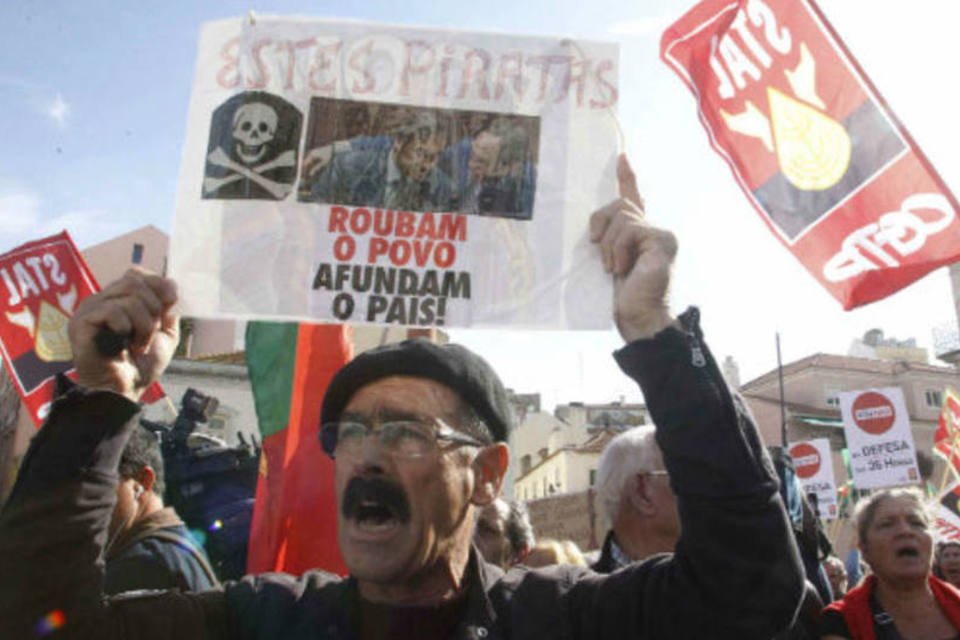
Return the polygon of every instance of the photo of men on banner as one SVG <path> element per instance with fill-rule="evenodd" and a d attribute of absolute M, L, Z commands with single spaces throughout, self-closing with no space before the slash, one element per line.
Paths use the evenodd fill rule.
<path fill-rule="evenodd" d="M 535 117 L 315 98 L 311 102 L 303 173 L 298 198 L 305 202 L 375 207 L 411 211 L 450 212 L 528 220 L 532 219 L 539 140 L 539 120 Z"/>

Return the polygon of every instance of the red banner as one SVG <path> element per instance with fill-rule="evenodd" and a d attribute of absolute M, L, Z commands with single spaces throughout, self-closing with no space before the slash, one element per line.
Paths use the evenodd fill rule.
<path fill-rule="evenodd" d="M 960 260 L 960 230 L 955 199 L 811 0 L 704 0 L 664 32 L 661 42 L 661 58 L 681 76 L 698 100 L 699 113 L 714 148 L 726 159 L 740 185 L 769 228 L 846 310 L 883 298 L 935 269 Z"/>
<path fill-rule="evenodd" d="M 56 374 L 72 370 L 72 353 L 67 332 L 68 321 L 80 300 L 98 290 L 97 283 L 66 231 L 57 235 L 24 244 L 0 257 L 0 306 L 3 312 L 0 318 L 0 345 L 5 363 L 36 425 L 41 424 L 49 409 Z"/>
<path fill-rule="evenodd" d="M 68 321 L 80 300 L 100 289 L 96 280 L 68 234 L 65 230 L 59 234 L 24 244 L 0 256 L 0 354 L 34 422 L 39 427 L 49 411 L 54 389 L 54 377 L 59 373 L 72 374 L 72 352 L 67 331 Z M 143 401 L 149 403 L 164 397 L 164 392 L 158 383 L 154 383 L 144 392 Z"/>
<path fill-rule="evenodd" d="M 934 522 L 934 527 L 940 539 L 960 540 L 960 482 L 949 487 L 941 494 Z"/>
<path fill-rule="evenodd" d="M 934 452 L 940 456 L 960 474 L 960 397 L 952 389 L 946 388 L 941 414 L 935 435 L 934 446 Z"/>

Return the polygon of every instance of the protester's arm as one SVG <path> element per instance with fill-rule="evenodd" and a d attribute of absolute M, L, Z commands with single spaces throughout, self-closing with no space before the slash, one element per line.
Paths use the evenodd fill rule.
<path fill-rule="evenodd" d="M 222 626 L 223 620 L 210 615 L 221 608 L 222 594 L 200 598 L 173 593 L 150 601 L 125 599 L 107 600 L 103 594 L 103 562 L 101 558 L 107 527 L 116 498 L 119 459 L 139 413 L 138 397 L 160 375 L 171 357 L 177 338 L 177 319 L 172 310 L 177 295 L 171 281 L 133 271 L 98 294 L 81 302 L 70 324 L 70 335 L 79 382 L 54 404 L 50 416 L 30 445 L 13 491 L 0 516 L 0 638 L 37 638 L 44 629 L 62 628 L 60 637 L 109 639 L 118 638 L 178 638 L 209 625 Z M 130 337 L 130 347 L 113 358 L 102 355 L 94 345 L 94 335 L 105 328 Z"/>
<path fill-rule="evenodd" d="M 632 588 L 640 606 L 616 610 L 609 604 L 595 617 L 641 624 L 644 637 L 736 637 L 769 638 L 790 623 L 803 595 L 803 572 L 772 467 L 747 408 L 728 388 L 711 353 L 703 341 L 695 308 L 676 319 L 668 309 L 669 272 L 678 247 L 673 236 L 646 223 L 632 173 L 624 160 L 619 171 L 622 199 L 594 214 L 591 231 L 616 282 L 616 324 L 628 344 L 615 355 L 622 369 L 639 383 L 657 430 L 657 436 L 677 499 L 683 530 L 673 559 L 654 561 L 612 576 L 590 597 L 599 602 L 623 602 Z"/>

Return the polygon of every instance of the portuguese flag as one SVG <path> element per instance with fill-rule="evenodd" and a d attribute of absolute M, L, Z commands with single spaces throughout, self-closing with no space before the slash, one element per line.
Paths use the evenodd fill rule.
<path fill-rule="evenodd" d="M 337 545 L 337 521 L 333 462 L 321 449 L 318 438 L 322 397 L 332 377 L 352 356 L 352 332 L 344 325 L 257 322 L 248 323 L 246 334 L 246 357 L 263 446 L 248 548 L 247 572 L 281 571 L 296 574 L 315 568 L 342 574 L 347 572 Z"/>

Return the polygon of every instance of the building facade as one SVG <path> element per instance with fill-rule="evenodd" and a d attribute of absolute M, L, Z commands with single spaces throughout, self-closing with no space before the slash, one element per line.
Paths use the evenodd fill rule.
<path fill-rule="evenodd" d="M 545 457 L 526 472 L 518 476 L 514 483 L 514 498 L 525 501 L 565 494 L 586 491 L 594 486 L 601 453 L 606 445 L 620 430 L 612 428 L 605 428 L 595 431 L 581 444 L 562 446 Z"/>

